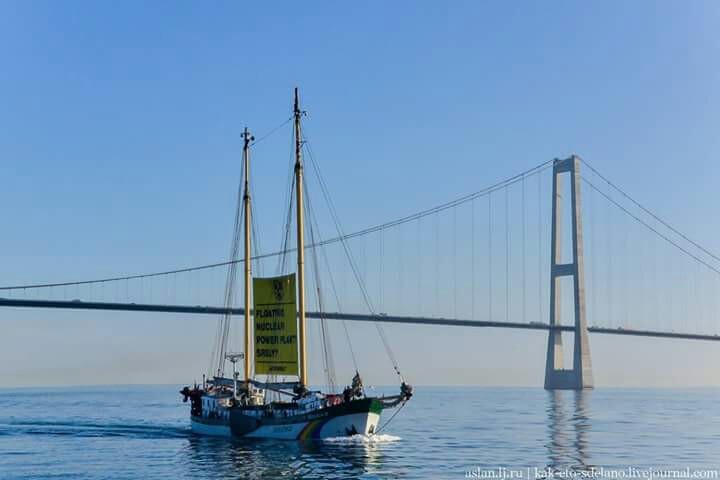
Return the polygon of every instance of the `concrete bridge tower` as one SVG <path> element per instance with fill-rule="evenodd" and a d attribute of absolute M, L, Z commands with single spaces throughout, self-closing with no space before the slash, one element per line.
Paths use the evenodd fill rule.
<path fill-rule="evenodd" d="M 593 387 L 593 381 L 586 315 L 584 279 L 584 265 L 580 186 L 581 179 L 579 170 L 580 158 L 574 155 L 567 159 L 553 161 L 552 217 L 550 282 L 550 327 L 547 352 L 544 388 L 549 390 L 568 389 L 580 390 Z M 573 277 L 574 318 L 574 338 L 573 361 L 571 368 L 564 368 L 563 361 L 562 330 L 552 328 L 561 324 L 561 281 L 562 277 Z M 563 264 L 561 242 L 563 229 L 562 220 L 562 206 L 563 174 L 570 174 L 570 202 L 572 225 L 572 260 Z"/>

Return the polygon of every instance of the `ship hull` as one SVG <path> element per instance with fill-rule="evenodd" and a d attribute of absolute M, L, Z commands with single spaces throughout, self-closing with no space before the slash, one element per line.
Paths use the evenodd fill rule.
<path fill-rule="evenodd" d="M 191 421 L 192 431 L 197 434 L 214 436 L 256 438 L 290 440 L 307 440 L 339 437 L 359 434 L 368 435 L 374 433 L 378 428 L 383 404 L 373 399 L 363 399 L 346 404 L 322 409 L 305 414 L 281 418 L 271 418 L 257 419 L 244 414 L 241 408 L 231 410 L 228 420 L 220 419 L 210 419 L 192 416 Z"/>
<path fill-rule="evenodd" d="M 339 437 L 357 434 L 367 435 L 375 430 L 379 421 L 380 415 L 368 412 L 343 415 L 329 418 L 323 418 L 300 422 L 276 425 L 263 425 L 254 431 L 245 435 L 249 438 L 260 438 L 294 440 L 306 440 Z"/>

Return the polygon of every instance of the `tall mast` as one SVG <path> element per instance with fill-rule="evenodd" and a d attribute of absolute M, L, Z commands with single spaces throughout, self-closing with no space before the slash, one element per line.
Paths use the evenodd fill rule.
<path fill-rule="evenodd" d="M 244 140 L 243 153 L 244 171 L 245 169 L 243 202 L 244 210 L 244 292 L 245 300 L 244 323 L 244 378 L 246 388 L 249 384 L 250 378 L 250 367 L 251 345 L 250 339 L 251 321 L 251 301 L 250 294 L 251 272 L 251 212 L 250 203 L 251 201 L 249 183 L 249 144 L 254 138 L 249 132 L 246 126 L 241 136 Z"/>
<path fill-rule="evenodd" d="M 301 154 L 302 142 L 300 121 L 302 113 L 299 107 L 299 97 L 297 86 L 294 90 L 294 122 L 295 144 L 295 154 L 296 160 L 294 169 L 295 173 L 296 189 L 296 207 L 297 241 L 298 292 L 299 334 L 299 349 L 300 371 L 299 379 L 302 388 L 308 385 L 306 354 L 305 309 L 304 274 L 304 250 L 303 173 L 303 168 Z"/>

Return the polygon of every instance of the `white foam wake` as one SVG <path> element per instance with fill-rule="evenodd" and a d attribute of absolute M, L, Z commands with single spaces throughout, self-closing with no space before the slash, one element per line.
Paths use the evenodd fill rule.
<path fill-rule="evenodd" d="M 337 443 L 368 444 L 385 443 L 400 441 L 401 437 L 385 434 L 370 435 L 356 434 L 356 435 L 337 437 L 332 437 L 323 439 L 324 442 Z"/>

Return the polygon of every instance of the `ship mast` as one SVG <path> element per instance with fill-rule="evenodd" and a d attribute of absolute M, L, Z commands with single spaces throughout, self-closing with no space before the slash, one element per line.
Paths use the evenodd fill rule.
<path fill-rule="evenodd" d="M 251 201 L 249 183 L 249 148 L 250 142 L 254 140 L 246 126 L 241 136 L 244 140 L 243 153 L 244 171 L 245 169 L 243 202 L 244 210 L 244 294 L 245 299 L 244 322 L 244 372 L 245 388 L 249 387 L 250 377 L 250 367 L 251 345 L 250 341 L 251 319 L 251 298 L 250 294 L 251 276 Z"/>
<path fill-rule="evenodd" d="M 296 188 L 296 210 L 297 238 L 298 298 L 299 334 L 299 351 L 300 369 L 299 380 L 301 387 L 306 387 L 308 383 L 306 355 L 305 307 L 304 276 L 304 243 L 303 180 L 303 170 L 301 150 L 302 149 L 301 130 L 300 120 L 303 113 L 299 107 L 299 97 L 297 86 L 294 90 L 294 122 L 295 144 L 295 156 L 296 160 L 294 169 L 295 173 Z"/>

